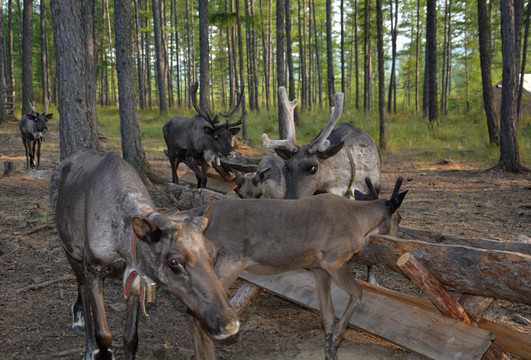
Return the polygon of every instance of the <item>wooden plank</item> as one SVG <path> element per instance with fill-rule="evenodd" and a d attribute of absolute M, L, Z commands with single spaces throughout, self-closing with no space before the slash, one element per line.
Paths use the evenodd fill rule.
<path fill-rule="evenodd" d="M 531 244 L 499 241 L 482 239 L 469 239 L 463 238 L 444 232 L 404 227 L 398 227 L 399 237 L 406 239 L 415 239 L 433 243 L 454 244 L 473 247 L 480 249 L 516 252 L 528 255 L 531 255 Z"/>
<path fill-rule="evenodd" d="M 409 350 L 432 359 L 480 359 L 491 344 L 493 335 L 488 331 L 473 327 L 430 311 L 395 300 L 386 296 L 365 287 L 361 305 L 354 312 L 349 323 L 354 326 Z M 274 276 L 258 276 L 244 272 L 240 277 L 256 285 L 303 306 L 318 310 L 319 306 L 315 290 L 314 276 L 311 272 L 302 270 L 284 273 Z M 336 316 L 340 318 L 348 302 L 348 294 L 332 282 L 332 295 L 336 311 Z"/>
<path fill-rule="evenodd" d="M 236 188 L 236 184 L 224 181 L 222 178 L 212 174 L 208 174 L 208 176 L 206 188 L 213 191 L 219 192 L 223 194 L 227 194 Z M 195 187 L 197 184 L 197 180 L 195 176 L 192 172 L 179 173 L 179 181 L 183 181 Z"/>
<path fill-rule="evenodd" d="M 497 323 L 482 318 L 478 323 L 480 327 L 495 334 L 494 342 L 507 352 L 515 355 L 524 359 L 531 359 L 531 335 L 522 333 Z"/>
<path fill-rule="evenodd" d="M 383 265 L 397 272 L 401 272 L 396 263 L 398 257 L 407 252 L 411 252 L 427 269 L 434 276 L 442 283 L 464 293 L 493 298 L 531 305 L 531 256 L 515 252 L 480 249 L 473 247 L 450 244 L 438 244 L 417 240 L 410 240 L 381 235 L 371 235 L 364 246 L 352 257 L 351 261 L 372 265 Z"/>

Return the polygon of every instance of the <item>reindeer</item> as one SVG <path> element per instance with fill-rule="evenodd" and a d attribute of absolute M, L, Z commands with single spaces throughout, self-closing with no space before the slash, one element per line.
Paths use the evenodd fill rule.
<path fill-rule="evenodd" d="M 234 169 L 232 171 L 236 177 L 237 186 L 236 193 L 241 198 L 264 198 L 281 199 L 285 197 L 286 187 L 285 181 L 286 177 L 284 162 L 277 154 L 267 154 L 258 164 L 258 168 L 256 172 L 243 173 Z"/>
<path fill-rule="evenodd" d="M 284 160 L 288 175 L 286 182 L 287 186 L 285 198 L 289 199 L 300 198 L 318 193 L 327 192 L 352 197 L 355 189 L 368 194 L 364 178 L 368 176 L 379 193 L 381 185 L 381 156 L 374 140 L 363 130 L 348 123 L 343 123 L 335 126 L 341 115 L 344 101 L 344 93 L 335 93 L 335 103 L 330 120 L 324 129 L 312 139 L 311 143 L 301 146 L 297 146 L 293 112 L 298 103 L 297 99 L 289 101 L 285 88 L 280 86 L 279 91 L 281 102 L 286 114 L 286 127 L 287 139 L 281 140 L 270 140 L 266 134 L 262 134 L 263 148 L 275 148 L 275 152 Z"/>
<path fill-rule="evenodd" d="M 230 123 L 230 120 L 240 105 L 244 91 L 242 87 L 237 104 L 229 114 L 219 113 L 227 119 L 225 124 L 219 126 L 218 114 L 213 119 L 210 113 L 201 110 L 197 103 L 196 97 L 198 86 L 197 82 L 192 85 L 190 92 L 193 105 L 198 114 L 193 117 L 176 116 L 167 121 L 163 127 L 164 138 L 168 148 L 164 151 L 170 162 L 173 182 L 178 184 L 177 170 L 180 163 L 184 162 L 195 174 L 198 188 L 205 188 L 207 181 L 207 170 L 211 165 L 226 181 L 232 181 L 231 175 L 220 165 L 219 156 L 229 156 L 233 150 L 232 145 L 232 136 L 236 135 L 240 129 L 235 127 L 241 124 L 243 116 L 236 123 Z"/>
<path fill-rule="evenodd" d="M 387 234 L 398 225 L 397 211 L 408 191 L 399 193 L 401 182 L 399 177 L 390 200 L 380 199 L 372 201 L 354 201 L 329 193 L 289 201 L 276 199 L 229 199 L 216 201 L 209 206 L 175 214 L 169 218 L 181 221 L 191 216 L 204 215 L 210 220 L 204 235 L 214 243 L 218 250 L 215 271 L 226 291 L 244 270 L 257 275 L 271 275 L 303 268 L 311 269 L 315 277 L 322 325 L 325 333 L 324 351 L 327 360 L 337 359 L 337 351 L 343 338 L 347 324 L 355 308 L 361 302 L 362 288 L 350 274 L 346 264 L 350 258 L 363 247 L 367 238 L 372 234 Z M 216 359 L 213 341 L 193 318 L 192 329 L 196 359 Z M 331 278 L 351 296 L 342 318 L 336 323 L 330 291 Z"/>
<path fill-rule="evenodd" d="M 44 141 L 44 134 L 48 131 L 46 124 L 47 121 L 52 118 L 53 114 L 46 114 L 49 104 L 47 100 L 44 111 L 40 114 L 35 108 L 33 103 L 32 106 L 32 111 L 22 116 L 19 126 L 22 140 L 25 148 L 26 160 L 26 170 L 33 168 L 39 169 L 40 165 L 40 157 L 41 141 Z"/>
<path fill-rule="evenodd" d="M 213 266 L 216 256 L 216 246 L 202 235 L 209 221 L 203 217 L 192 217 L 185 221 L 173 221 L 157 211 L 141 179 L 133 167 L 115 153 L 104 154 L 86 150 L 77 153 L 64 160 L 53 173 L 51 188 L 51 203 L 55 211 L 56 228 L 68 261 L 76 276 L 78 284 L 78 297 L 72 307 L 73 329 L 78 333 L 86 332 L 86 346 L 85 359 L 113 359 L 111 348 L 112 337 L 107 324 L 103 298 L 103 280 L 109 276 L 123 279 L 124 294 L 127 300 L 124 339 L 125 359 L 133 359 L 138 345 L 138 318 L 140 306 L 144 310 L 145 301 L 154 281 L 164 284 L 175 297 L 186 305 L 195 322 L 216 339 L 223 339 L 236 333 L 240 327 L 237 315 L 229 304 L 226 294 L 215 274 Z"/>

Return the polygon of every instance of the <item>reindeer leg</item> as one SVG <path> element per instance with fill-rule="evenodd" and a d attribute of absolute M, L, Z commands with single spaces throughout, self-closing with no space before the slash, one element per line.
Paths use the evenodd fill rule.
<path fill-rule="evenodd" d="M 198 166 L 193 156 L 189 154 L 187 154 L 186 158 L 186 162 L 188 166 L 192 169 L 196 176 L 197 182 L 197 188 L 201 188 L 203 183 L 202 178 L 202 174 L 198 167 Z M 205 176 L 205 185 L 206 183 L 206 174 Z"/>
<path fill-rule="evenodd" d="M 376 279 L 371 265 L 367 265 L 367 282 L 374 285 L 379 285 Z"/>
<path fill-rule="evenodd" d="M 85 270 L 85 275 L 87 283 L 87 287 L 88 297 L 90 300 L 91 309 L 95 319 L 95 325 L 96 329 L 95 334 L 96 342 L 99 348 L 91 354 L 93 359 L 114 359 L 112 351 L 110 348 L 112 344 L 112 336 L 108 328 L 103 298 L 103 280 L 99 275 L 95 275 Z"/>
<path fill-rule="evenodd" d="M 333 330 L 335 321 L 335 312 L 330 291 L 331 277 L 324 269 L 316 268 L 311 270 L 315 276 L 316 284 L 316 289 L 319 301 L 321 322 L 325 333 L 325 343 L 323 347 L 325 354 L 325 359 L 330 360 L 336 360 L 337 357 L 332 345 Z"/>
<path fill-rule="evenodd" d="M 32 141 L 31 154 L 31 160 L 30 164 L 32 167 L 36 167 L 36 160 L 35 162 L 36 151 L 37 139 L 36 139 Z"/>
<path fill-rule="evenodd" d="M 126 310 L 126 321 L 124 333 L 124 348 L 125 356 L 126 360 L 134 360 L 138 345 L 138 318 L 140 305 L 138 296 L 132 295 L 128 298 Z"/>
<path fill-rule="evenodd" d="M 342 288 L 349 293 L 350 297 L 349 302 L 342 317 L 334 327 L 331 338 L 327 338 L 327 345 L 335 357 L 338 349 L 342 341 L 349 321 L 355 308 L 361 303 L 362 293 L 362 288 L 350 274 L 345 262 L 340 268 L 331 267 L 331 268 L 327 270 L 330 275 L 336 282 Z"/>
<path fill-rule="evenodd" d="M 41 143 L 41 139 L 36 139 L 37 146 L 37 150 L 36 154 L 37 158 L 37 162 L 36 169 L 39 170 L 40 166 L 40 155 Z"/>
<path fill-rule="evenodd" d="M 169 159 L 171 167 L 172 177 L 172 181 L 174 184 L 178 184 L 178 176 L 177 172 L 178 166 L 181 161 L 182 160 L 177 161 L 177 158 L 178 157 L 169 155 Z"/>
<path fill-rule="evenodd" d="M 29 166 L 30 160 L 29 161 L 30 156 L 29 151 L 29 146 L 28 142 L 29 140 L 25 137 L 23 135 L 22 140 L 25 148 L 26 162 L 26 170 L 29 170 L 30 164 Z"/>

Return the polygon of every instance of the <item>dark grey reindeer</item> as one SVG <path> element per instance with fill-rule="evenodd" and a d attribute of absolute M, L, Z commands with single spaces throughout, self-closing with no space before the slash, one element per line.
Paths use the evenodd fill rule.
<path fill-rule="evenodd" d="M 207 181 L 207 170 L 211 165 L 226 181 L 232 181 L 231 175 L 220 165 L 219 156 L 229 156 L 233 150 L 232 143 L 232 136 L 236 135 L 240 129 L 236 127 L 241 124 L 242 120 L 230 124 L 230 120 L 240 105 L 243 97 L 243 86 L 236 106 L 230 113 L 221 115 L 227 118 L 226 124 L 218 125 L 219 121 L 217 114 L 213 119 L 209 112 L 204 112 L 197 104 L 196 95 L 198 87 L 197 82 L 192 85 L 190 92 L 193 105 L 198 114 L 193 117 L 176 116 L 168 120 L 163 127 L 163 135 L 168 149 L 164 151 L 170 162 L 172 174 L 172 181 L 178 185 L 177 169 L 180 163 L 184 162 L 195 174 L 198 188 L 205 188 Z"/>
<path fill-rule="evenodd" d="M 33 168 L 39 169 L 40 165 L 40 156 L 41 142 L 44 141 L 44 134 L 48 131 L 46 124 L 47 121 L 52 118 L 53 114 L 46 114 L 49 105 L 49 101 L 47 101 L 43 113 L 38 113 L 33 104 L 32 105 L 32 110 L 28 113 L 23 115 L 20 121 L 19 127 L 23 143 L 25 148 L 26 160 L 26 170 Z"/>

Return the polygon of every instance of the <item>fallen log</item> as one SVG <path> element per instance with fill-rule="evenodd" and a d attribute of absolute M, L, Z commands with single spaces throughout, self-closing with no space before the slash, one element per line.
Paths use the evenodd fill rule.
<path fill-rule="evenodd" d="M 225 195 L 206 189 L 201 189 L 199 190 L 184 186 L 171 183 L 167 183 L 165 189 L 166 195 L 174 204 L 181 211 L 190 209 L 210 203 L 211 201 L 229 198 L 234 198 L 230 196 Z"/>
<path fill-rule="evenodd" d="M 494 298 L 531 305 L 531 256 L 513 252 L 480 249 L 464 246 L 448 244 L 435 244 L 422 241 L 400 239 L 388 236 L 374 235 L 367 240 L 365 245 L 358 253 L 353 256 L 352 261 L 372 265 L 383 265 L 397 272 L 401 272 L 396 263 L 401 255 L 408 252 L 412 253 L 426 268 L 433 275 L 443 284 L 467 294 Z"/>
<path fill-rule="evenodd" d="M 445 232 L 411 228 L 407 227 L 399 227 L 398 232 L 401 238 L 419 240 L 432 243 L 453 244 L 467 246 L 482 249 L 517 252 L 528 255 L 531 255 L 531 244 L 511 242 L 506 242 L 483 239 L 468 239 L 459 237 Z"/>

